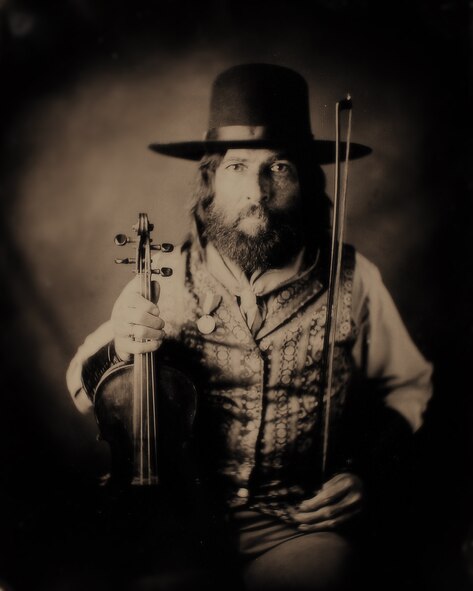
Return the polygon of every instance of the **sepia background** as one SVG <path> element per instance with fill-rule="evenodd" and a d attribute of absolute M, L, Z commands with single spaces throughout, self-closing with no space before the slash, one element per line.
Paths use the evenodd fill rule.
<path fill-rule="evenodd" d="M 471 406 L 469 401 L 471 364 L 471 237 L 467 187 L 469 57 L 471 50 L 468 3 L 440 0 L 387 3 L 370 0 L 314 0 L 310 3 L 209 0 L 204 4 L 181 0 L 113 2 L 85 0 L 53 1 L 0 0 L 0 257 L 3 282 L 1 293 L 2 398 L 0 402 L 2 557 L 0 561 L 0 581 L 14 589 L 62 589 L 71 588 L 71 575 L 56 547 L 61 532 L 53 526 L 54 545 L 47 551 L 49 537 L 38 533 L 38 515 L 50 514 L 52 525 L 69 518 L 61 502 L 87 482 L 93 482 L 107 465 L 107 450 L 96 440 L 95 418 L 77 413 L 64 384 L 68 363 L 85 336 L 108 317 L 116 297 L 130 277 L 129 268 L 114 266 L 113 259 L 124 254 L 112 242 L 117 231 L 129 233 L 139 211 L 148 212 L 158 241 L 182 242 L 188 228 L 188 205 L 196 164 L 153 154 L 146 148 L 151 142 L 199 139 L 206 130 L 210 87 L 216 73 L 242 62 L 270 62 L 292 67 L 305 76 L 310 86 L 313 133 L 320 139 L 334 138 L 334 103 L 349 92 L 353 99 L 353 140 L 371 146 L 374 154 L 350 166 L 347 239 L 379 267 L 414 340 L 435 367 L 435 395 L 423 430 L 418 437 L 409 487 L 409 537 L 415 540 L 415 556 L 406 575 L 406 588 L 467 589 L 471 483 Z M 333 167 L 327 165 L 327 192 L 332 195 Z M 29 566 L 37 575 L 24 575 Z"/>

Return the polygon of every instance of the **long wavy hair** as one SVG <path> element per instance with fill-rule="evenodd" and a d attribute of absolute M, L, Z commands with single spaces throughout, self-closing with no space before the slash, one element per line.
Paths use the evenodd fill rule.
<path fill-rule="evenodd" d="M 326 193 L 326 177 L 321 167 L 317 163 L 314 154 L 310 152 L 298 153 L 288 153 L 287 157 L 295 164 L 298 174 L 302 200 L 303 213 L 302 218 L 304 241 L 306 246 L 317 246 L 328 236 L 330 231 L 332 202 Z M 200 240 L 205 246 L 205 229 L 207 210 L 213 201 L 215 193 L 214 180 L 216 171 L 223 158 L 224 154 L 220 153 L 207 154 L 201 159 L 195 181 L 191 207 L 191 211 Z"/>

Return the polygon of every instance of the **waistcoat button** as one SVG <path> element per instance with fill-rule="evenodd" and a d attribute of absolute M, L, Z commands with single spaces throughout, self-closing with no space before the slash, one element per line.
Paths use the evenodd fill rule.
<path fill-rule="evenodd" d="M 237 492 L 237 496 L 240 498 L 246 498 L 249 496 L 249 492 L 248 489 L 244 488 L 240 488 Z"/>

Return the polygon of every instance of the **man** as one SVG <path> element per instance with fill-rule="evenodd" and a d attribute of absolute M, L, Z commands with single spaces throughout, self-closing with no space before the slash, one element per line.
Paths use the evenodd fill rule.
<path fill-rule="evenodd" d="M 430 396 L 431 367 L 412 342 L 375 266 L 349 246 L 344 246 L 334 364 L 331 412 L 331 458 L 329 475 L 321 482 L 321 438 L 324 401 L 321 381 L 329 254 L 327 237 L 330 209 L 320 165 L 334 160 L 334 142 L 315 140 L 311 134 L 307 84 L 299 74 L 283 67 L 264 64 L 247 64 L 229 69 L 216 78 L 212 92 L 209 129 L 203 141 L 151 145 L 155 152 L 201 161 L 192 214 L 194 229 L 190 241 L 154 264 L 173 267 L 174 276 L 162 281 L 154 302 L 142 298 L 134 281 L 126 287 L 113 308 L 112 319 L 87 338 L 69 367 L 68 386 L 79 408 L 85 409 L 91 406 L 98 380 L 109 367 L 141 352 L 156 351 L 165 358 L 180 357 L 198 386 L 198 419 L 195 431 L 203 476 L 213 483 L 235 533 L 242 560 L 248 589 L 344 589 L 351 555 L 350 526 L 362 507 L 366 465 L 380 466 L 394 448 L 421 426 L 423 413 Z M 350 389 L 360 375 L 376 394 L 376 453 L 360 454 L 360 446 L 348 438 L 348 420 L 359 399 Z M 365 156 L 370 150 L 360 144 L 351 144 L 352 158 Z"/>

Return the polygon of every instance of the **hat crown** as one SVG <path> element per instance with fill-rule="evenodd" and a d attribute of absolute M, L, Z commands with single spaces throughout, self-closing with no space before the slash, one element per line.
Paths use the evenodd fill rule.
<path fill-rule="evenodd" d="M 175 157 L 198 160 L 207 154 L 221 153 L 229 149 L 255 149 L 264 148 L 303 151 L 310 155 L 320 164 L 334 163 L 336 159 L 335 155 L 336 143 L 332 140 L 320 140 L 313 137 L 311 129 L 308 86 L 306 80 L 297 72 L 284 66 L 262 63 L 250 63 L 231 67 L 217 76 L 212 85 L 209 115 L 209 126 L 202 140 L 165 143 L 154 143 L 149 146 L 153 151 Z M 350 159 L 359 158 L 371 153 L 371 149 L 366 146 L 351 142 L 350 147 Z M 344 150 L 345 144 L 341 141 L 339 149 Z"/>
<path fill-rule="evenodd" d="M 229 126 L 263 126 L 278 135 L 284 136 L 311 137 L 311 131 L 308 87 L 304 78 L 296 72 L 286 67 L 269 64 L 255 63 L 235 66 L 221 73 L 213 82 L 210 104 L 209 131 Z"/>

